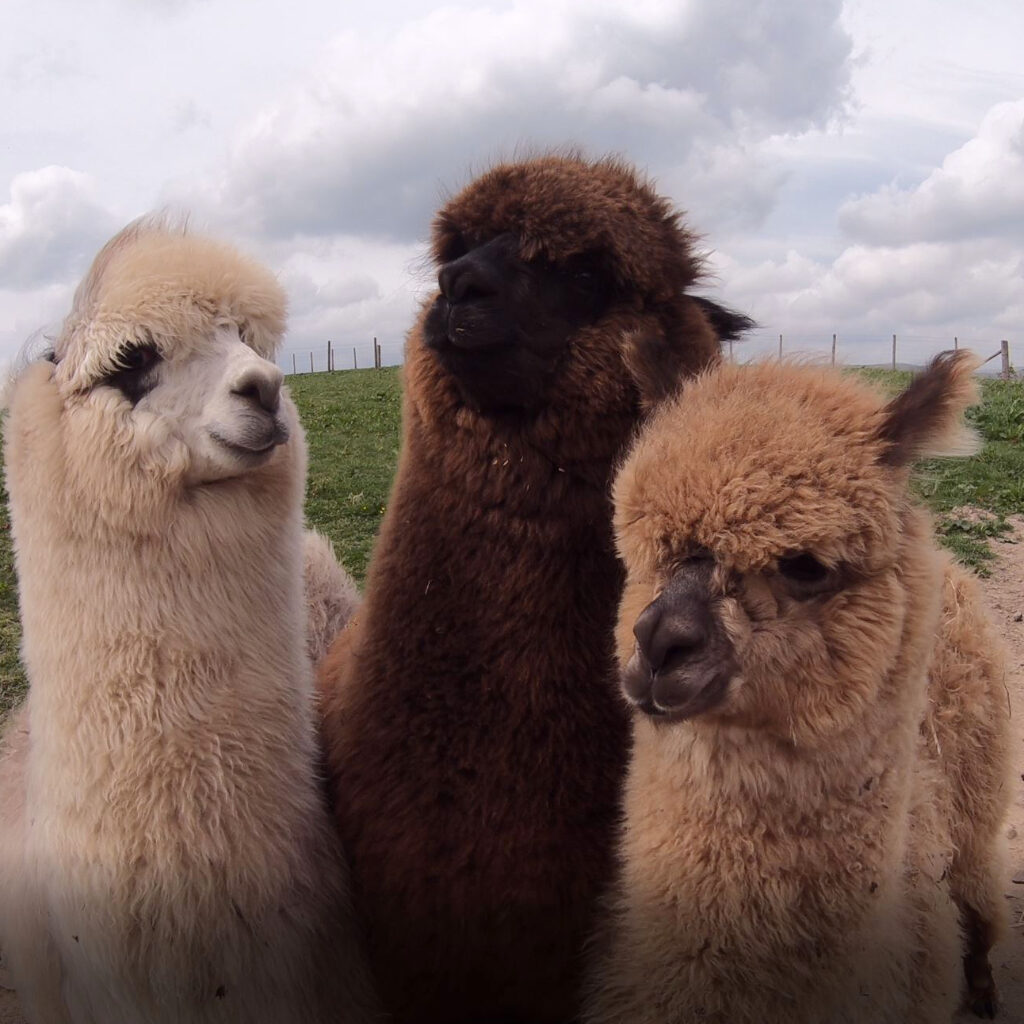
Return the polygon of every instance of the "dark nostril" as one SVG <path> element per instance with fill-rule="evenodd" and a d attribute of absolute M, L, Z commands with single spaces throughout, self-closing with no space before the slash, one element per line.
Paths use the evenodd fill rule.
<path fill-rule="evenodd" d="M 702 649 L 702 639 L 691 642 L 682 643 L 676 642 L 670 644 L 660 655 L 660 659 L 655 671 L 675 668 L 683 664 Z"/>
<path fill-rule="evenodd" d="M 653 635 L 661 616 L 661 611 L 656 601 L 646 607 L 635 622 L 633 632 L 640 652 L 647 658 L 652 644 Z"/>

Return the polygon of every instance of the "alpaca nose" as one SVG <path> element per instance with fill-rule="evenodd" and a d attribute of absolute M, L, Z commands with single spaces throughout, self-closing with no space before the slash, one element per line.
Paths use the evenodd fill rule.
<path fill-rule="evenodd" d="M 232 393 L 250 401 L 271 415 L 275 415 L 279 409 L 281 388 L 283 380 L 283 372 L 277 367 L 269 363 L 263 365 L 250 367 L 243 371 L 234 383 Z"/>
<path fill-rule="evenodd" d="M 504 234 L 443 265 L 438 273 L 438 285 L 445 298 L 453 305 L 500 294 L 505 281 L 510 260 L 515 254 L 515 239 L 510 235 Z"/>
<path fill-rule="evenodd" d="M 701 557 L 690 560 L 674 574 L 660 594 L 639 616 L 634 627 L 636 650 L 623 672 L 622 687 L 627 698 L 640 710 L 651 716 L 676 719 L 689 717 L 707 710 L 724 699 L 735 670 L 734 650 L 713 609 L 711 582 L 714 563 L 710 558 Z"/>
<path fill-rule="evenodd" d="M 707 604 L 691 592 L 674 593 L 671 585 L 642 612 L 634 626 L 634 633 L 638 647 L 653 673 L 679 666 L 690 659 L 700 657 L 710 635 L 711 619 Z"/>

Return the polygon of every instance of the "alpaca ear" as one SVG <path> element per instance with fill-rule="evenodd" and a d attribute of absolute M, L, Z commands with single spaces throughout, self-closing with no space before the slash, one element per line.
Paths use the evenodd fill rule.
<path fill-rule="evenodd" d="M 738 340 L 743 333 L 756 327 L 756 322 L 747 316 L 700 296 L 692 296 L 692 301 L 699 306 L 720 341 Z"/>
<path fill-rule="evenodd" d="M 881 461 L 887 465 L 904 466 L 919 458 L 927 456 L 964 456 L 974 454 L 980 446 L 977 434 L 963 422 L 963 414 L 967 407 L 979 402 L 979 389 L 973 374 L 981 362 L 973 353 L 961 350 L 941 353 L 919 374 L 915 377 L 907 388 L 888 403 L 882 411 L 882 420 L 876 430 L 876 436 L 884 445 Z"/>
<path fill-rule="evenodd" d="M 722 341 L 735 340 L 742 332 L 755 326 L 751 319 L 702 297 L 686 296 L 684 300 L 687 304 L 678 331 L 669 336 L 659 325 L 635 332 L 625 339 L 624 359 L 640 393 L 641 402 L 645 410 L 653 408 L 675 393 L 684 381 L 717 360 Z"/>

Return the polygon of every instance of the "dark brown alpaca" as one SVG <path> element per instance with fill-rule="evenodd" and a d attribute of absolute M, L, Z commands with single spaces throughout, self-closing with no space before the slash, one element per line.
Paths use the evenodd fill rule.
<path fill-rule="evenodd" d="M 640 418 L 640 398 L 621 356 L 625 338 L 638 332 L 661 339 L 670 366 L 694 373 L 718 359 L 720 333 L 735 334 L 747 320 L 685 294 L 700 272 L 691 237 L 667 202 L 623 162 L 551 156 L 491 169 L 448 203 L 435 218 L 432 243 L 442 292 L 426 304 L 406 349 L 403 445 L 398 471 L 356 623 L 335 643 L 322 672 L 326 735 L 338 820 L 350 855 L 357 903 L 368 925 L 372 960 L 385 1001 L 398 1023 L 568 1022 L 577 1014 L 581 947 L 591 928 L 596 900 L 610 878 L 618 802 L 628 745 L 628 720 L 617 689 L 612 633 L 622 581 L 611 535 L 610 474 Z"/>

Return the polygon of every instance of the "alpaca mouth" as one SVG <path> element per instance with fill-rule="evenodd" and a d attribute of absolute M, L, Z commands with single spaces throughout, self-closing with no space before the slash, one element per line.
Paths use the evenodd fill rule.
<path fill-rule="evenodd" d="M 684 721 L 716 708 L 725 700 L 734 673 L 730 665 L 721 668 L 690 673 L 677 671 L 664 674 L 660 679 L 655 676 L 649 681 L 650 685 L 642 695 L 630 696 L 627 692 L 627 698 L 634 707 L 655 721 L 666 724 Z"/>
<path fill-rule="evenodd" d="M 449 354 L 455 351 L 465 354 L 469 357 L 511 347 L 515 341 L 514 329 L 494 300 L 483 299 L 453 303 L 438 295 L 427 317 L 423 334 L 425 345 L 439 353 Z"/>
<path fill-rule="evenodd" d="M 246 458 L 250 458 L 266 454 L 289 440 L 289 430 L 285 424 L 275 419 L 269 426 L 240 432 L 237 436 L 229 437 L 215 429 L 209 429 L 209 435 L 217 444 L 234 454 Z"/>

